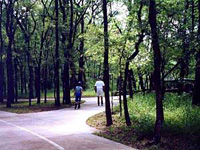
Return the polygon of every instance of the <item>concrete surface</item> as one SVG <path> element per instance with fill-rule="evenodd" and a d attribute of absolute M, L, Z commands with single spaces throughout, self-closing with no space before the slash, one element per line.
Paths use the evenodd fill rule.
<path fill-rule="evenodd" d="M 83 98 L 86 102 L 82 104 L 81 109 L 75 110 L 73 107 L 59 110 L 43 112 L 36 113 L 22 114 L 17 114 L 0 111 L 0 150 L 134 150 L 134 149 L 110 140 L 100 137 L 91 134 L 97 130 L 90 127 L 86 124 L 86 120 L 91 116 L 105 110 L 105 106 L 97 106 L 96 102 L 96 98 Z"/>

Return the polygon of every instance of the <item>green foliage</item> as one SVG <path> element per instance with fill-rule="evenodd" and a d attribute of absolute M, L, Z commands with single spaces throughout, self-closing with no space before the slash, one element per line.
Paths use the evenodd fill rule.
<path fill-rule="evenodd" d="M 91 84 L 90 88 L 87 89 L 83 91 L 83 95 L 81 96 L 86 97 L 92 97 L 96 96 L 96 94 L 94 90 L 94 84 Z M 47 93 L 47 99 L 54 99 L 54 91 L 53 90 L 49 90 Z M 28 94 L 19 94 L 18 97 L 20 99 L 28 99 L 29 98 Z M 71 90 L 70 93 L 70 94 L 73 99 L 74 95 L 74 90 Z M 63 91 L 60 91 L 60 95 L 62 99 L 63 96 Z M 42 93 L 42 98 L 44 98 L 44 93 Z"/>
<path fill-rule="evenodd" d="M 191 136 L 193 136 L 200 131 L 199 123 L 200 121 L 200 117 L 199 115 L 200 111 L 199 107 L 195 106 L 192 106 L 191 97 L 190 95 L 186 95 L 180 96 L 172 94 L 170 94 L 166 95 L 166 101 L 164 102 L 165 114 L 165 132 L 171 131 L 171 133 L 177 134 L 177 133 L 186 135 Z"/>
<path fill-rule="evenodd" d="M 148 95 L 139 94 L 135 95 L 134 96 L 133 101 L 130 101 L 129 99 L 129 108 L 131 121 L 132 119 L 134 123 L 134 127 L 141 136 L 146 135 L 152 135 L 153 133 L 154 126 L 155 120 L 155 114 L 156 110 L 155 105 L 154 95 L 152 94 Z"/>
<path fill-rule="evenodd" d="M 95 92 L 93 91 L 95 90 L 89 89 L 84 91 L 83 92 L 82 98 L 83 97 L 92 97 L 96 96 Z M 54 92 L 52 91 L 50 92 L 48 92 L 47 95 L 48 98 L 54 98 Z M 74 95 L 74 90 L 71 90 L 70 93 L 70 94 L 73 99 Z M 63 92 L 61 90 L 60 94 L 61 98 L 63 96 Z M 94 88 L 94 85 L 93 86 Z"/>
<path fill-rule="evenodd" d="M 169 146 L 175 147 L 179 143 L 176 143 L 177 139 L 180 143 L 179 144 L 186 142 L 183 146 L 183 149 L 196 148 L 198 149 L 200 147 L 199 143 L 200 135 L 199 137 L 200 125 L 199 127 L 200 121 L 200 108 L 192 105 L 191 100 L 191 96 L 186 94 L 180 96 L 177 94 L 168 93 L 170 94 L 166 94 L 164 101 L 164 108 L 165 120 L 162 133 L 163 138 L 163 142 Z M 155 98 L 154 94 L 135 94 L 133 100 L 129 100 L 129 109 L 130 115 L 133 125 L 131 128 L 136 131 L 137 135 L 138 135 L 137 139 L 141 139 L 143 140 L 147 138 L 152 138 L 154 133 L 154 128 L 156 109 L 155 102 Z M 163 145 L 160 146 L 163 147 Z"/>
<path fill-rule="evenodd" d="M 101 113 L 91 118 L 89 124 L 104 131 L 97 134 L 98 135 L 108 138 L 139 149 L 154 150 L 184 149 L 187 150 L 196 149 L 200 149 L 200 126 L 199 128 L 200 120 L 200 107 L 192 106 L 191 101 L 191 95 L 186 94 L 180 95 L 172 93 L 167 93 L 164 99 L 164 108 L 165 120 L 162 131 L 162 141 L 159 145 L 155 145 L 152 143 L 154 135 L 154 129 L 156 109 L 155 102 L 155 94 L 153 93 L 144 94 L 138 93 L 134 95 L 133 100 L 129 99 L 128 108 L 129 106 L 129 112 L 132 124 L 133 126 L 127 127 L 125 123 L 124 117 L 120 117 L 118 113 L 119 111 L 119 106 L 115 107 L 115 112 L 112 117 L 113 117 L 114 123 L 111 127 L 105 127 L 105 116 L 101 115 L 105 113 Z M 99 123 L 94 124 L 94 120 Z M 92 125 L 90 122 L 93 120 Z"/>
<path fill-rule="evenodd" d="M 186 94 L 182 96 L 180 96 L 176 94 L 166 94 L 164 101 L 164 107 L 165 121 L 164 132 L 167 133 L 172 133 L 176 134 L 178 133 L 182 133 L 186 135 L 190 134 L 194 134 L 200 131 L 199 123 L 200 121 L 200 117 L 199 115 L 200 111 L 199 107 L 192 106 L 191 101 L 191 96 Z M 156 107 L 155 106 L 155 98 L 154 94 L 136 94 L 133 101 L 129 101 L 129 105 L 130 115 L 132 119 L 135 123 L 135 120 L 139 125 L 138 129 L 141 130 L 147 131 L 147 130 L 152 132 L 153 127 L 152 126 L 155 122 Z"/>
<path fill-rule="evenodd" d="M 92 61 L 93 60 L 97 60 L 95 61 L 100 62 L 102 63 L 104 58 L 99 56 L 103 56 L 104 45 L 103 44 L 103 29 L 93 25 L 89 25 L 88 28 L 87 32 L 84 36 L 86 46 L 85 44 L 85 46 L 87 50 L 85 53 L 86 57 L 90 57 Z"/>
<path fill-rule="evenodd" d="M 87 91 L 83 91 L 83 95 L 81 96 L 86 97 L 95 97 L 96 95 L 95 91 L 93 90 L 85 90 Z"/>

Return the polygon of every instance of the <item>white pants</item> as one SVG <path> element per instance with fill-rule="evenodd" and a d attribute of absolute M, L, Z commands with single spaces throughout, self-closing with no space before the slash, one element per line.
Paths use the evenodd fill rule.
<path fill-rule="evenodd" d="M 103 89 L 97 89 L 97 96 L 103 96 L 104 94 L 104 93 Z"/>

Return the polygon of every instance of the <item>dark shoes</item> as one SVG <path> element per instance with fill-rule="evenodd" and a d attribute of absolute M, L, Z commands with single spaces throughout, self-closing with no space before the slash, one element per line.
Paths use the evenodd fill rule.
<path fill-rule="evenodd" d="M 75 104 L 75 108 L 76 110 L 77 106 L 78 105 L 78 110 L 80 108 L 80 104 L 81 103 L 77 104 Z"/>
<path fill-rule="evenodd" d="M 78 110 L 80 107 L 80 102 L 78 105 Z"/>

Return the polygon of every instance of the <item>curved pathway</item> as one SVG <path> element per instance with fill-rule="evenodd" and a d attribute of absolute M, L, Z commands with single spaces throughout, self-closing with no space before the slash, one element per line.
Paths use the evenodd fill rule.
<path fill-rule="evenodd" d="M 73 107 L 69 108 L 52 111 L 24 114 L 17 114 L 0 111 L 0 150 L 118 150 L 134 150 L 134 149 L 110 140 L 100 137 L 91 134 L 97 130 L 90 127 L 86 124 L 86 120 L 91 116 L 100 112 L 104 111 L 104 106 L 97 106 L 96 102 L 96 98 L 83 98 L 86 102 L 82 104 L 81 109 L 76 110 L 75 111 Z"/>

